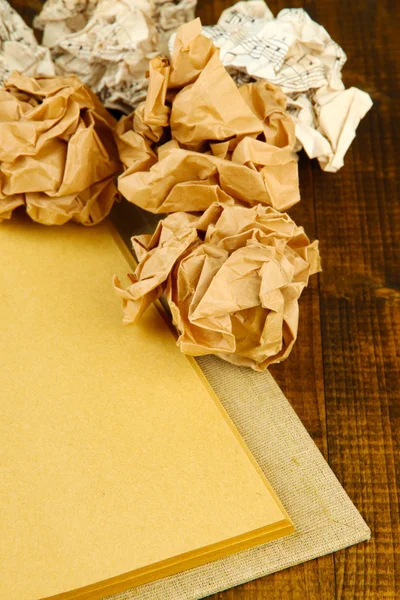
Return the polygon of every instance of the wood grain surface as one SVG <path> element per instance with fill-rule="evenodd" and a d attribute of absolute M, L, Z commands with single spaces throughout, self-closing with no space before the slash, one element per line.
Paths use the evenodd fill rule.
<path fill-rule="evenodd" d="M 286 7 L 303 7 L 344 49 L 349 59 L 344 69 L 344 83 L 369 91 L 374 101 L 374 107 L 361 123 L 355 140 L 346 156 L 344 168 L 335 174 L 323 173 L 316 162 L 302 155 L 299 166 L 302 201 L 289 212 L 311 237 L 320 239 L 323 273 L 312 279 L 300 302 L 300 327 L 297 345 L 288 360 L 270 369 L 274 376 L 346 490 L 372 530 L 371 541 L 215 595 L 210 600 L 380 600 L 400 598 L 400 527 L 399 523 L 400 433 L 399 349 L 400 327 L 400 209 L 398 187 L 398 166 L 400 142 L 399 27 L 399 4 L 394 0 L 323 0 L 305 1 L 275 0 L 268 3 L 274 14 Z M 222 10 L 233 3 L 228 0 L 199 0 L 197 13 L 206 25 L 215 22 Z M 42 1 L 15 0 L 10 2 L 30 24 Z"/>

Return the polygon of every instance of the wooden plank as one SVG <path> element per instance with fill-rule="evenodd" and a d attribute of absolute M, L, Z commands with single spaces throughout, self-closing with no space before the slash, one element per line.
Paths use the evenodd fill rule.
<path fill-rule="evenodd" d="M 343 44 L 348 56 L 345 80 L 370 92 L 376 104 L 359 128 L 356 140 L 346 157 L 345 166 L 339 173 L 329 176 L 314 170 L 314 183 L 317 232 L 322 244 L 324 270 L 320 277 L 322 338 L 329 461 L 336 474 L 372 529 L 371 543 L 351 548 L 335 555 L 336 597 L 342 599 L 369 599 L 398 598 L 400 594 L 400 543 L 399 510 L 396 473 L 399 463 L 399 367 L 396 355 L 396 345 L 400 332 L 399 257 L 400 213 L 395 178 L 397 165 L 396 150 L 399 146 L 399 131 L 394 128 L 395 115 L 399 113 L 395 99 L 399 91 L 398 82 L 391 74 L 399 54 L 393 18 L 387 2 L 365 8 L 365 2 L 315 2 L 316 19 L 325 25 L 334 39 Z"/>

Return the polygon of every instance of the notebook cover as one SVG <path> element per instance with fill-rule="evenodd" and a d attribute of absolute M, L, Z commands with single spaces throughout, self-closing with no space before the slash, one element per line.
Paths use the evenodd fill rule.
<path fill-rule="evenodd" d="M 254 456 L 288 510 L 296 529 L 295 533 L 182 573 L 148 584 L 106 599 L 109 600 L 200 600 L 210 595 L 367 540 L 372 533 L 327 463 L 281 390 L 269 372 L 257 373 L 245 368 L 237 367 L 212 356 L 198 358 L 198 363 Z"/>

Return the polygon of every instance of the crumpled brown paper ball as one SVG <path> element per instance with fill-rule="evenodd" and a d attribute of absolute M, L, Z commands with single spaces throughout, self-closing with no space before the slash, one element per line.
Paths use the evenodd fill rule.
<path fill-rule="evenodd" d="M 119 280 L 115 278 L 115 289 L 123 301 L 125 323 L 135 323 L 147 307 L 165 291 L 175 325 L 179 332 L 178 344 L 183 353 L 195 356 L 214 354 L 229 362 L 262 371 L 271 363 L 279 362 L 288 356 L 297 337 L 299 307 L 298 299 L 310 276 L 320 270 L 318 241 L 311 243 L 302 227 L 298 227 L 288 215 L 261 205 L 249 208 L 236 205 L 232 206 L 215 203 L 200 217 L 184 213 L 174 213 L 161 221 L 153 235 L 142 235 L 131 239 L 139 262 L 128 289 L 121 289 Z"/>
<path fill-rule="evenodd" d="M 113 179 L 120 168 L 118 153 L 112 133 L 115 122 L 91 91 L 75 77 L 41 77 L 33 78 L 13 73 L 0 91 L 1 144 L 0 149 L 0 221 L 11 217 L 13 209 L 24 204 L 27 212 L 33 220 L 48 225 L 60 225 L 72 219 L 87 226 L 99 223 L 109 212 L 118 193 Z"/>
<path fill-rule="evenodd" d="M 131 202 L 153 213 L 185 211 L 203 211 L 216 201 L 231 204 L 238 203 L 253 206 L 259 202 L 284 211 L 299 201 L 297 157 L 293 150 L 295 142 L 294 124 L 286 111 L 285 97 L 277 88 L 265 82 L 251 83 L 238 88 L 221 63 L 218 50 L 209 39 L 201 35 L 201 23 L 198 19 L 181 27 L 177 33 L 171 64 L 165 59 L 158 58 L 151 60 L 148 98 L 130 116 L 122 118 L 115 129 L 121 159 L 126 170 L 119 178 L 119 190 Z"/>

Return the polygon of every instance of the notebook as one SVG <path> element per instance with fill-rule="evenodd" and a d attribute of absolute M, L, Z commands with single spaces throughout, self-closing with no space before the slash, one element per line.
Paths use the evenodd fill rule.
<path fill-rule="evenodd" d="M 0 453 L 0 597 L 8 600 L 71 599 L 97 599 L 207 563 L 293 532 L 291 520 L 195 362 L 180 353 L 166 319 L 158 309 L 151 306 L 137 327 L 121 326 L 121 308 L 111 286 L 113 272 L 122 277 L 132 269 L 131 258 L 110 222 L 89 229 L 73 224 L 61 227 L 43 227 L 20 216 L 0 226 L 0 350 L 1 430 Z"/>

